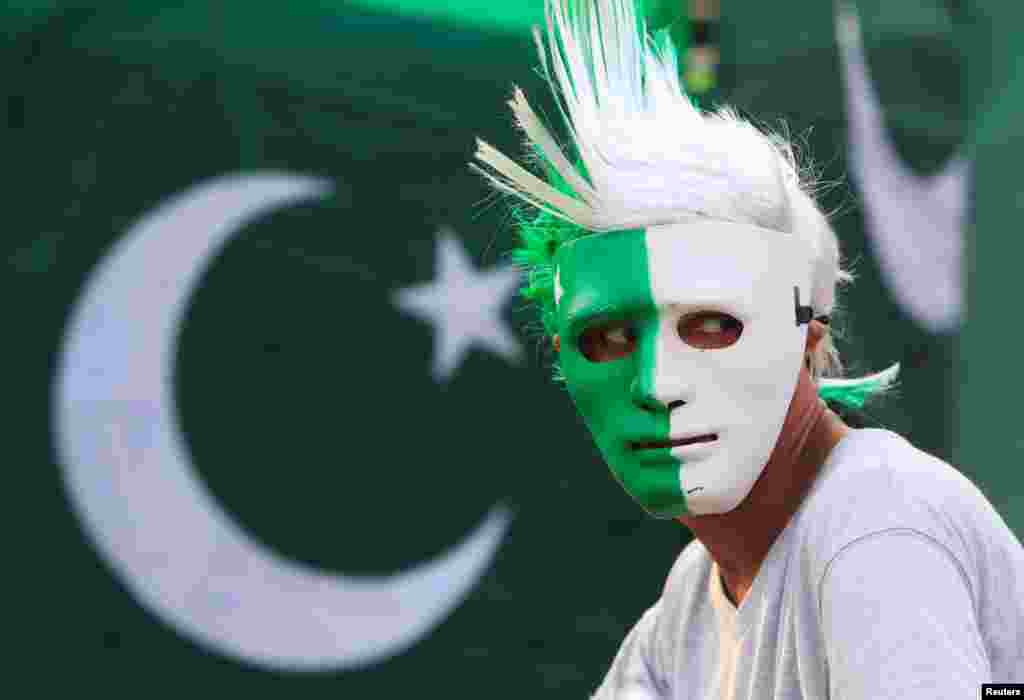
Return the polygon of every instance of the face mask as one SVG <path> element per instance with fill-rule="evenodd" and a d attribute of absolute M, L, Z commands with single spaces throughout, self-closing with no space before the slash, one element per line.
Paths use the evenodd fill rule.
<path fill-rule="evenodd" d="M 747 225 L 716 222 L 676 224 L 590 235 L 562 245 L 556 256 L 556 297 L 561 366 L 571 395 L 616 479 L 647 512 L 659 518 L 729 512 L 746 497 L 764 468 L 778 438 L 796 386 L 805 349 L 811 282 L 811 253 L 806 243 L 786 234 Z"/>

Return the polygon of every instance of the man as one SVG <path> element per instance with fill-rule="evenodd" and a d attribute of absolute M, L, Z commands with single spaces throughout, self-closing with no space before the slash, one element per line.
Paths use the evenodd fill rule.
<path fill-rule="evenodd" d="M 544 73 L 559 94 L 575 154 L 570 160 L 518 90 L 510 105 L 548 179 L 544 180 L 480 141 L 476 168 L 496 186 L 530 206 L 516 211 L 523 245 L 516 255 L 530 275 L 523 295 L 537 303 L 558 357 L 557 369 L 617 481 L 650 515 L 682 522 L 697 538 L 678 557 L 661 596 L 629 633 L 595 697 L 602 700 L 673 698 L 816 699 L 977 698 L 982 682 L 1024 682 L 1024 550 L 979 490 L 953 468 L 886 430 L 850 428 L 826 406 L 825 399 L 856 407 L 891 384 L 899 367 L 862 379 L 837 379 L 841 366 L 830 336 L 837 286 L 852 279 L 841 267 L 837 236 L 808 193 L 811 187 L 784 138 L 764 134 L 727 109 L 704 115 L 693 107 L 679 86 L 674 49 L 664 36 L 650 40 L 630 0 L 547 0 L 548 46 L 536 31 Z"/>

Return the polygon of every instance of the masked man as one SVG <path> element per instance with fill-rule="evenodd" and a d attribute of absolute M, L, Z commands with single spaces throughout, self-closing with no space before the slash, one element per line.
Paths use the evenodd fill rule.
<path fill-rule="evenodd" d="M 481 141 L 475 167 L 499 189 L 515 196 L 522 245 L 517 254 L 530 279 L 523 294 L 538 305 L 557 354 L 557 368 L 614 476 L 634 500 L 653 517 L 678 520 L 696 535 L 671 570 L 662 595 L 629 633 L 595 697 L 599 700 L 946 698 L 977 698 L 983 682 L 1024 682 L 1024 549 L 978 489 L 954 469 L 885 429 L 852 429 L 826 406 L 825 399 L 854 407 L 891 384 L 899 367 L 863 379 L 843 379 L 830 331 L 838 285 L 847 281 L 834 231 L 809 194 L 813 187 L 785 139 L 763 133 L 727 109 L 701 114 L 680 88 L 674 47 L 665 35 L 651 38 L 630 0 L 547 0 L 547 40 L 536 30 L 543 71 L 559 99 L 573 150 L 565 152 L 517 89 L 510 104 L 544 179 Z"/>

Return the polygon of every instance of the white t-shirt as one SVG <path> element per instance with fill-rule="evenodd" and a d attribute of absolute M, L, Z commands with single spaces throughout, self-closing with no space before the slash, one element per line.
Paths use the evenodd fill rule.
<path fill-rule="evenodd" d="M 797 512 L 773 544 L 738 610 L 725 595 L 718 572 L 705 548 L 695 540 L 682 551 L 670 573 L 663 594 L 628 634 L 594 700 L 882 700 L 890 698 L 966 699 L 979 697 L 982 682 L 1024 682 L 1024 549 L 982 493 L 952 466 L 915 448 L 900 435 L 881 429 L 851 430 L 833 450 Z"/>

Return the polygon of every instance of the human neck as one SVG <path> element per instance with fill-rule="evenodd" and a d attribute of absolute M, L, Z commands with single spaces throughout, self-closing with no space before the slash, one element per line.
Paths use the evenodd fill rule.
<path fill-rule="evenodd" d="M 816 389 L 807 374 L 803 372 L 778 440 L 765 468 L 747 497 L 738 507 L 728 513 L 696 516 L 682 516 L 678 518 L 706 548 L 721 572 L 726 589 L 735 604 L 739 606 L 749 590 L 759 569 L 772 545 L 801 504 L 822 465 L 833 448 L 850 429 L 818 399 Z"/>

